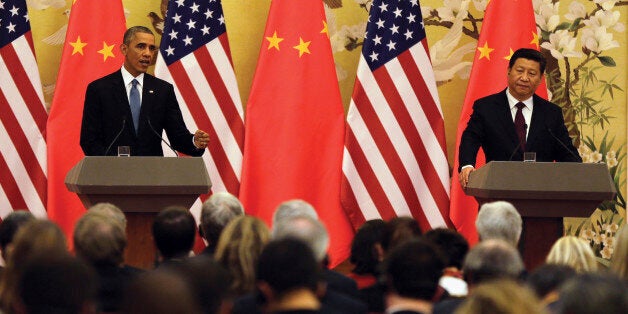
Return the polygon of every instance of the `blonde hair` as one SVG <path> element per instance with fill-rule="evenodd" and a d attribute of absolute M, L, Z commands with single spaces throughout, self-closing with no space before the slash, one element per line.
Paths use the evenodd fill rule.
<path fill-rule="evenodd" d="M 473 292 L 455 313 L 460 314 L 504 313 L 516 314 L 539 313 L 547 313 L 539 300 L 530 289 L 523 286 L 512 280 L 505 280 L 501 279 L 481 284 L 476 287 Z"/>
<path fill-rule="evenodd" d="M 574 236 L 563 236 L 553 245 L 547 257 L 546 262 L 549 264 L 557 264 L 571 266 L 577 273 L 592 272 L 596 272 L 598 269 L 598 265 L 593 250 L 586 241 Z"/>
<path fill-rule="evenodd" d="M 230 290 L 234 293 L 240 295 L 253 291 L 255 286 L 257 262 L 264 246 L 269 241 L 270 235 L 269 229 L 264 222 L 257 218 L 249 216 L 240 216 L 231 221 L 225 228 L 221 234 L 216 248 L 215 259 L 230 271 L 233 279 Z"/>
<path fill-rule="evenodd" d="M 616 233 L 615 238 L 615 246 L 611 263 L 610 268 L 612 272 L 616 274 L 625 281 L 628 281 L 628 227 L 625 223 L 624 226 Z"/>

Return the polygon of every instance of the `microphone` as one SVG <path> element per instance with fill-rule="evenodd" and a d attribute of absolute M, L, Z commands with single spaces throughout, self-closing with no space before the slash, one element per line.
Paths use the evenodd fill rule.
<path fill-rule="evenodd" d="M 573 151 L 569 149 L 565 143 L 554 134 L 551 128 L 547 125 L 546 124 L 546 128 L 549 133 L 564 149 L 570 153 L 573 158 L 574 156 L 574 161 L 580 161 L 582 160 L 580 156 L 576 155 Z"/>
<path fill-rule="evenodd" d="M 508 161 L 512 161 L 512 159 L 517 151 L 520 149 L 523 143 L 524 142 L 520 140 L 518 144 L 514 150 L 512 152 L 508 160 Z M 528 133 L 527 132 L 528 126 L 527 124 L 524 124 L 524 134 Z"/>
<path fill-rule="evenodd" d="M 156 131 L 152 125 L 150 118 L 147 119 L 148 123 L 148 124 L 153 133 L 164 143 L 172 150 L 177 157 L 179 157 L 179 155 L 176 150 L 174 150 L 170 144 L 157 132 Z"/>
<path fill-rule="evenodd" d="M 110 150 L 112 146 L 117 140 L 120 136 L 123 131 L 124 131 L 126 122 L 126 116 L 124 116 L 122 120 L 122 125 L 120 130 L 116 135 L 107 148 L 104 154 L 104 156 L 108 156 L 107 155 Z"/>

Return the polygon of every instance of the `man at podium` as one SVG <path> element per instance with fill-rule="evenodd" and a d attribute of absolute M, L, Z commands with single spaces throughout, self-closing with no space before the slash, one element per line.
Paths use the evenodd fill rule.
<path fill-rule="evenodd" d="M 84 105 L 80 141 L 84 153 L 88 156 L 116 155 L 118 146 L 128 146 L 130 150 L 129 154 L 136 156 L 163 156 L 161 135 L 165 129 L 174 150 L 193 156 L 202 156 L 209 140 L 208 134 L 200 129 L 192 135 L 185 125 L 172 85 L 145 72 L 155 59 L 157 48 L 152 30 L 142 26 L 134 26 L 125 31 L 121 51 L 125 58 L 124 64 L 120 70 L 94 81 L 88 85 Z"/>
<path fill-rule="evenodd" d="M 474 170 L 477 152 L 481 146 L 486 156 L 486 162 L 495 161 L 523 160 L 523 152 L 536 152 L 536 161 L 549 162 L 555 161 L 566 162 L 583 162 L 569 136 L 560 107 L 538 96 L 535 92 L 541 81 L 546 65 L 545 57 L 537 50 L 522 48 L 514 52 L 509 62 L 507 74 L 508 87 L 501 92 L 478 99 L 474 102 L 472 114 L 462 135 L 459 150 L 459 180 L 462 187 L 466 187 L 470 173 Z"/>

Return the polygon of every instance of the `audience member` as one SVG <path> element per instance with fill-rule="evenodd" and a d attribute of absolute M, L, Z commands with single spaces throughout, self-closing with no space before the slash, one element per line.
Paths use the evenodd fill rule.
<path fill-rule="evenodd" d="M 0 282 L 0 300 L 1 310 L 6 313 L 13 313 L 16 299 L 17 285 L 21 277 L 24 270 L 24 266 L 31 259 L 40 252 L 55 252 L 66 253 L 67 249 L 65 237 L 59 227 L 51 221 L 36 219 L 27 223 L 19 229 L 14 238 L 13 244 L 13 248 L 8 256 L 5 272 Z"/>
<path fill-rule="evenodd" d="M 628 225 L 624 224 L 616 234 L 615 238 L 615 242 L 613 255 L 611 261 L 610 270 L 624 280 L 624 282 L 628 283 Z"/>
<path fill-rule="evenodd" d="M 475 288 L 472 295 L 470 295 L 456 312 L 456 314 L 473 314 L 496 313 L 521 314 L 531 314 L 529 313 L 541 314 L 546 313 L 538 299 L 528 288 L 512 280 L 503 279 L 492 281 L 481 284 Z"/>
<path fill-rule="evenodd" d="M 176 266 L 177 263 L 169 263 L 161 267 L 152 271 L 141 274 L 130 283 L 125 293 L 125 300 L 123 304 L 122 314 L 170 314 L 174 313 L 197 314 L 203 313 L 197 301 L 190 283 L 187 282 L 185 277 L 169 268 Z"/>
<path fill-rule="evenodd" d="M 92 206 L 87 210 L 90 212 L 101 214 L 111 218 L 122 225 L 123 230 L 126 230 L 127 222 L 126 216 L 122 210 L 114 204 L 110 203 L 101 202 Z"/>
<path fill-rule="evenodd" d="M 526 281 L 535 293 L 537 297 L 541 299 L 541 303 L 553 313 L 555 312 L 555 308 L 558 300 L 558 290 L 561 285 L 568 280 L 576 276 L 576 273 L 574 269 L 566 265 L 550 264 L 545 264 L 538 267 L 527 276 Z"/>
<path fill-rule="evenodd" d="M 314 253 L 316 260 L 320 263 L 323 268 L 322 274 L 328 289 L 341 293 L 353 298 L 358 298 L 357 286 L 355 281 L 337 272 L 330 270 L 323 266 L 329 244 L 329 236 L 325 227 L 321 222 L 309 216 L 294 216 L 278 220 L 276 225 L 272 228 L 272 238 L 275 240 L 287 238 L 295 238 L 303 241 L 308 244 Z"/>
<path fill-rule="evenodd" d="M 598 270 L 598 265 L 593 251 L 588 243 L 584 240 L 574 236 L 563 236 L 555 242 L 547 256 L 546 263 L 552 264 L 566 265 L 572 267 L 577 273 L 590 272 L 594 272 Z"/>
<path fill-rule="evenodd" d="M 11 244 L 19 228 L 28 222 L 33 220 L 36 218 L 28 211 L 21 210 L 17 210 L 12 212 L 4 218 L 0 224 L 0 247 L 2 259 L 6 263 L 8 255 L 8 251 L 11 250 Z M 0 267 L 0 272 L 2 269 Z"/>
<path fill-rule="evenodd" d="M 433 244 L 421 239 L 413 239 L 397 246 L 389 253 L 385 261 L 385 268 L 386 282 L 388 283 L 387 306 L 386 313 L 432 313 L 432 302 L 438 287 L 439 280 L 445 267 L 444 260 L 437 248 Z"/>
<path fill-rule="evenodd" d="M 495 201 L 497 202 L 486 203 L 481 206 L 476 221 L 476 226 L 480 241 L 492 239 L 499 239 L 511 244 L 515 247 L 517 247 L 521 234 L 522 228 L 522 220 L 520 215 L 512 204 L 504 201 Z"/>
<path fill-rule="evenodd" d="M 23 271 L 17 284 L 16 312 L 27 314 L 83 314 L 96 313 L 95 299 L 96 293 L 96 280 L 92 269 L 82 261 L 70 255 L 66 252 L 42 250 L 35 254 L 23 267 Z"/>
<path fill-rule="evenodd" d="M 468 292 L 467 283 L 463 280 L 462 265 L 469 248 L 467 240 L 459 233 L 454 230 L 443 228 L 437 228 L 429 231 L 424 235 L 426 240 L 434 244 L 442 253 L 447 263 L 442 276 L 439 281 L 439 285 L 451 296 L 456 297 L 466 296 Z"/>
<path fill-rule="evenodd" d="M 237 295 L 242 295 L 253 291 L 255 287 L 255 269 L 259 256 L 270 237 L 270 233 L 264 222 L 257 218 L 250 216 L 240 216 L 231 221 L 225 228 L 220 236 L 214 258 L 228 270 L 232 277 L 231 292 Z"/>
<path fill-rule="evenodd" d="M 299 199 L 293 199 L 282 203 L 278 206 L 273 215 L 272 222 L 273 229 L 278 221 L 288 218 L 300 216 L 308 216 L 318 221 L 318 215 L 316 211 L 313 206 L 309 203 L 303 200 Z"/>
<path fill-rule="evenodd" d="M 201 235 L 207 242 L 207 246 L 202 253 L 213 257 L 220 235 L 227 224 L 238 216 L 244 215 L 243 207 L 240 201 L 233 195 L 227 192 L 216 192 L 208 199 L 203 203 L 200 220 L 199 231 Z"/>
<path fill-rule="evenodd" d="M 418 223 L 413 217 L 403 216 L 394 218 L 387 222 L 385 231 L 382 238 L 382 246 L 386 254 L 398 245 L 399 245 L 414 238 L 422 235 L 422 231 Z"/>
<path fill-rule="evenodd" d="M 359 227 L 353 239 L 351 249 L 350 261 L 354 266 L 353 270 L 347 276 L 356 281 L 358 289 L 363 289 L 375 285 L 380 271 L 379 267 L 384 255 L 381 243 L 383 234 L 387 224 L 381 219 L 375 219 L 367 221 Z"/>
<path fill-rule="evenodd" d="M 119 221 L 98 211 L 89 211 L 76 222 L 73 236 L 76 255 L 84 260 L 93 267 L 97 275 L 98 292 L 97 297 L 97 309 L 101 312 L 115 312 L 119 311 L 124 297 L 123 293 L 131 280 L 142 271 L 124 264 L 124 252 L 127 242 L 125 231 Z"/>
<path fill-rule="evenodd" d="M 196 223 L 191 213 L 186 209 L 182 207 L 168 207 L 158 213 L 153 222 L 152 229 L 154 242 L 159 254 L 158 263 L 171 263 L 180 261 L 188 256 L 194 244 L 196 229 Z"/>
<path fill-rule="evenodd" d="M 628 288 L 625 283 L 619 278 L 611 274 L 583 273 L 569 280 L 560 288 L 557 314 L 596 314 L 600 313 L 611 314 L 623 314 L 628 313 Z"/>

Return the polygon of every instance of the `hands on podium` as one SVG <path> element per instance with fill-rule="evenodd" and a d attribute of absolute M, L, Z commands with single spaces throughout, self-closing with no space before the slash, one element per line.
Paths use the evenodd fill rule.
<path fill-rule="evenodd" d="M 471 166 L 469 167 L 462 168 L 459 174 L 459 181 L 462 188 L 465 189 L 468 183 L 470 173 L 476 170 L 475 169 L 475 168 Z"/>

